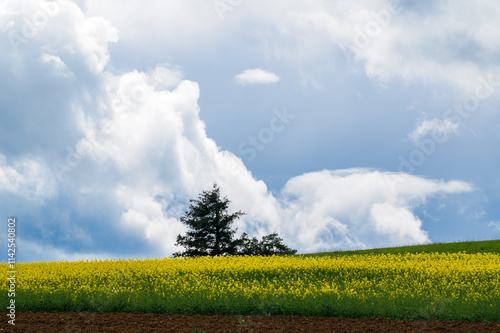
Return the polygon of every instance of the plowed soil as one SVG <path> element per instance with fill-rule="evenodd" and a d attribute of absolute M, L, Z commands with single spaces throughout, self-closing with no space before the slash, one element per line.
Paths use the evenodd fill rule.
<path fill-rule="evenodd" d="M 178 333 L 247 332 L 251 333 L 266 332 L 305 332 L 309 333 L 324 332 L 451 332 L 477 333 L 484 332 L 500 332 L 500 323 L 463 322 L 453 321 L 431 321 L 393 320 L 377 318 L 364 318 L 358 319 L 326 317 L 268 316 L 252 316 L 218 315 L 210 316 L 196 315 L 120 313 L 57 312 L 53 313 L 41 312 L 16 312 L 15 326 L 8 324 L 7 312 L 0 312 L 2 319 L 0 325 L 0 332 L 54 333 L 59 332 L 73 333 L 96 332 L 173 332 Z"/>

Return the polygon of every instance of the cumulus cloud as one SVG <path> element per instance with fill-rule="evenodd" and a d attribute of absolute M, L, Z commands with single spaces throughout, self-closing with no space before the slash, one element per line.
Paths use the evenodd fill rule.
<path fill-rule="evenodd" d="M 6 37 L 3 41 L 4 52 L 8 55 L 14 53 L 18 56 L 30 57 L 39 52 L 42 52 L 42 60 L 50 60 L 59 64 L 66 59 L 76 60 L 76 58 L 85 62 L 86 67 L 95 73 L 101 72 L 109 60 L 108 43 L 118 41 L 117 30 L 106 20 L 101 17 L 86 17 L 80 8 L 74 2 L 63 0 L 54 2 L 29 0 L 21 5 L 13 1 L 8 1 L 5 6 L 9 9 L 2 13 L 0 20 L 6 23 L 3 29 Z"/>
<path fill-rule="evenodd" d="M 41 1 L 29 0 L 22 3 L 14 1 L 3 1 L 7 10 L 0 12 L 0 21 L 5 25 L 1 31 L 0 46 L 1 51 L 0 66 L 2 86 L 13 86 L 0 92 L 0 99 L 3 105 L 16 112 L 0 112 L 0 151 L 6 154 L 34 154 L 43 151 L 55 158 L 65 151 L 68 144 L 71 148 L 81 135 L 79 116 L 84 108 L 89 112 L 99 109 L 100 100 L 105 94 L 97 79 L 102 73 L 109 60 L 108 44 L 117 40 L 117 30 L 102 18 L 87 17 L 75 3 L 68 1 Z"/>
<path fill-rule="evenodd" d="M 249 69 L 235 76 L 236 82 L 242 85 L 253 84 L 268 84 L 275 83 L 279 81 L 279 77 L 275 74 L 261 69 Z"/>
<path fill-rule="evenodd" d="M 460 181 L 447 182 L 427 179 L 402 173 L 395 173 L 366 169 L 327 170 L 305 174 L 289 180 L 282 191 L 285 210 L 289 215 L 288 222 L 299 244 L 311 251 L 332 248 L 352 248 L 370 246 L 381 246 L 385 244 L 399 244 L 420 243 L 429 241 L 427 234 L 423 229 L 422 222 L 413 212 L 415 208 L 425 203 L 428 198 L 440 194 L 467 192 L 472 190 L 471 185 Z"/>
<path fill-rule="evenodd" d="M 425 243 L 430 241 L 426 233 L 422 228 L 422 222 L 419 218 L 415 217 L 409 209 L 402 207 L 395 207 L 387 203 L 382 203 L 378 204 L 373 204 L 371 211 L 371 217 L 374 224 L 376 233 L 383 235 L 388 235 L 393 238 L 393 239 L 402 243 L 406 242 L 415 243 Z"/>
<path fill-rule="evenodd" d="M 439 119 L 434 119 L 430 120 L 424 119 L 418 125 L 410 134 L 411 139 L 417 144 L 421 139 L 430 134 L 438 135 L 441 138 L 447 138 L 451 134 L 457 133 L 459 124 L 447 119 L 443 120 Z"/>

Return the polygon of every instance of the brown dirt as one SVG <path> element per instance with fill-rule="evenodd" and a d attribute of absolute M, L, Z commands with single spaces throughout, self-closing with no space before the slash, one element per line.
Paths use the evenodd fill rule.
<path fill-rule="evenodd" d="M 324 332 L 427 332 L 472 332 L 476 333 L 485 332 L 500 332 L 500 323 L 463 322 L 453 321 L 431 321 L 393 320 L 378 318 L 364 318 L 358 319 L 326 317 L 268 316 L 250 316 L 222 315 L 213 316 L 193 315 L 159 314 L 127 313 L 115 313 L 59 312 L 52 313 L 42 312 L 16 312 L 15 326 L 7 324 L 7 312 L 0 312 L 1 317 L 0 332 L 10 332 L 49 333 L 62 332 L 71 333 L 98 332 L 160 332 L 191 333 L 233 332 L 237 333 L 282 332 L 305 332 L 309 333 Z"/>

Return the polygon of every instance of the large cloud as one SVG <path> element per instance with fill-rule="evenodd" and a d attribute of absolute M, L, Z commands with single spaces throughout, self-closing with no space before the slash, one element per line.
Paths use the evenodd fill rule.
<path fill-rule="evenodd" d="M 286 212 L 290 215 L 287 223 L 300 244 L 307 250 L 372 246 L 381 246 L 389 244 L 404 244 L 429 242 L 428 236 L 419 218 L 412 213 L 415 208 L 425 203 L 427 198 L 440 194 L 465 192 L 473 190 L 469 184 L 456 181 L 446 182 L 427 179 L 402 173 L 395 173 L 364 169 L 348 169 L 333 171 L 326 170 L 306 174 L 290 179 L 282 191 Z"/>
<path fill-rule="evenodd" d="M 200 4 L 187 1 L 181 3 L 155 0 L 144 7 L 140 1 L 128 1 L 125 6 L 121 2 L 89 0 L 90 13 L 97 15 L 103 15 L 122 31 L 125 43 L 135 48 L 153 49 L 157 52 L 174 49 L 185 50 L 197 49 L 210 43 L 215 47 L 232 36 L 241 36 L 253 41 L 252 49 L 266 57 L 289 61 L 307 76 L 315 75 L 315 66 L 322 66 L 323 62 L 317 61 L 335 49 L 341 49 L 348 60 L 359 61 L 368 76 L 385 81 L 398 78 L 408 83 L 419 82 L 425 83 L 440 82 L 460 89 L 470 94 L 480 83 L 477 79 L 493 74 L 497 80 L 500 75 L 500 69 L 497 55 L 500 44 L 499 4 L 493 1 L 458 3 L 450 0 L 434 2 L 430 1 L 413 2 L 393 0 L 330 1 L 326 0 L 296 1 L 287 1 L 286 6 L 278 1 L 251 1 L 226 3 L 223 22 L 214 5 L 217 1 Z M 160 30 L 166 43 L 160 43 L 154 32 Z M 147 38 L 137 33 L 137 24 L 144 31 Z M 152 14 L 159 11 L 165 14 L 161 16 Z M 235 48 L 241 46 L 235 42 Z M 116 11 L 117 5 L 122 10 Z"/>
<path fill-rule="evenodd" d="M 174 66 L 161 65 L 147 72 L 135 70 L 112 74 L 105 66 L 109 58 L 108 43 L 117 40 L 116 30 L 104 18 L 88 17 L 73 3 L 58 0 L 58 10 L 36 34 L 16 49 L 4 37 L 0 65 L 6 74 L 1 80 L 9 83 L 0 94 L 9 111 L 2 114 L 0 130 L 5 141 L 0 146 L 0 206 L 3 211 L 15 207 L 24 226 L 19 235 L 22 260 L 113 256 L 120 257 L 168 255 L 174 251 L 175 236 L 185 230 L 179 220 L 189 200 L 216 181 L 232 202 L 231 208 L 248 213 L 237 225 L 243 231 L 260 236 L 276 230 L 285 238 L 286 243 L 302 252 L 339 247 L 346 248 L 421 242 L 430 240 L 414 210 L 432 196 L 470 191 L 471 185 L 458 181 L 445 182 L 402 174 L 363 169 L 312 172 L 290 179 L 279 193 L 271 193 L 264 182 L 256 180 L 240 159 L 230 152 L 221 150 L 206 134 L 204 122 L 199 117 L 198 97 L 200 93 L 198 83 L 182 79 L 182 72 Z M 46 2 L 28 2 L 22 6 L 11 0 L 2 17 L 2 36 L 22 35 L 24 17 L 33 17 Z M 25 130 L 19 140 L 13 140 L 18 134 L 9 125 L 22 122 Z M 11 206 L 15 196 L 30 205 Z M 30 99 L 20 97 L 20 86 Z"/>
<path fill-rule="evenodd" d="M 117 32 L 105 19 L 97 17 L 86 17 L 78 6 L 69 1 L 61 0 L 52 2 L 30 0 L 21 2 L 11 1 L 2 2 L 5 10 L 0 11 L 0 47 L 1 51 L 0 66 L 2 87 L 10 87 L 0 91 L 0 102 L 8 111 L 0 113 L 0 151 L 7 152 L 16 155 L 22 152 L 35 154 L 43 150 L 53 158 L 65 151 L 67 145 L 72 145 L 81 135 L 79 118 L 83 112 L 91 112 L 99 109 L 100 98 L 104 96 L 102 87 L 98 79 L 109 59 L 108 44 L 117 40 Z"/>
<path fill-rule="evenodd" d="M 379 79 L 385 82 L 394 79 L 401 79 L 408 84 L 416 82 L 425 83 L 444 83 L 467 94 L 473 93 L 481 83 L 480 79 L 493 74 L 497 82 L 500 74 L 500 65 L 497 54 L 500 38 L 500 24 L 497 18 L 500 12 L 500 4 L 493 2 L 469 3 L 459 4 L 452 1 L 424 2 L 412 3 L 404 1 L 361 1 L 316 1 L 305 9 L 299 10 L 295 7 L 288 7 L 287 14 L 279 21 L 280 31 L 287 42 L 271 46 L 273 54 L 291 59 L 297 63 L 315 60 L 315 55 L 299 49 L 302 45 L 307 50 L 314 46 L 314 50 L 320 54 L 328 49 L 328 45 L 337 45 L 348 61 L 357 61 L 362 64 L 368 76 Z M 291 43 L 290 40 L 298 40 L 302 43 Z M 266 40 L 268 45 L 272 45 L 271 40 Z"/>

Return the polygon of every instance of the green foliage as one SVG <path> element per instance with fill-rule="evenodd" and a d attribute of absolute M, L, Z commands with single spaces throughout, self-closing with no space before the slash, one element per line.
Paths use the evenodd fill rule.
<path fill-rule="evenodd" d="M 245 255 L 261 255 L 265 256 L 278 255 L 292 255 L 296 254 L 297 250 L 293 250 L 284 244 L 282 243 L 283 239 L 279 237 L 277 231 L 266 236 L 263 236 L 262 240 L 259 242 L 256 237 L 249 239 L 247 234 L 245 233 L 241 236 L 238 250 L 238 254 Z"/>

